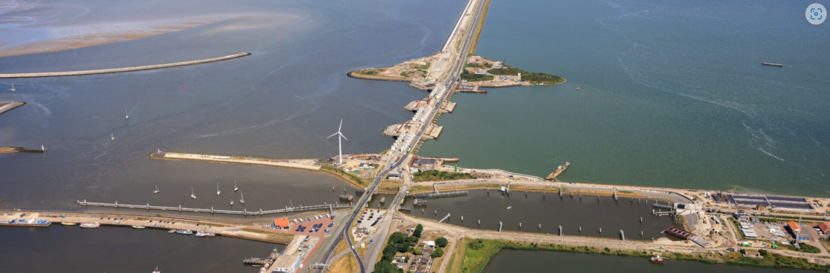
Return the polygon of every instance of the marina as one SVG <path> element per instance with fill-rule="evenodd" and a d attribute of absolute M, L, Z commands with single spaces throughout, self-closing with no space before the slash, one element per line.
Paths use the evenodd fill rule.
<path fill-rule="evenodd" d="M 475 229 L 505 230 L 538 233 L 560 234 L 558 227 L 562 226 L 564 235 L 596 236 L 619 239 L 619 234 L 615 232 L 596 232 L 601 229 L 612 231 L 621 229 L 632 235 L 627 239 L 648 240 L 664 238 L 662 231 L 674 224 L 671 217 L 655 217 L 651 215 L 652 207 L 642 200 L 630 202 L 629 198 L 621 198 L 615 202 L 612 197 L 579 196 L 571 197 L 567 196 L 561 197 L 551 194 L 545 196 L 540 193 L 528 193 L 514 192 L 506 196 L 495 191 L 471 190 L 467 196 L 429 200 L 427 206 L 419 206 L 406 213 L 419 217 L 440 220 L 448 214 L 456 215 L 445 219 L 447 223 Z M 413 198 L 406 198 L 404 207 L 412 207 Z M 461 221 L 459 217 L 463 217 L 469 221 Z M 521 228 L 520 223 L 529 224 Z"/>
<path fill-rule="evenodd" d="M 276 214 L 281 214 L 308 211 L 317 210 L 326 210 L 330 212 L 337 209 L 346 208 L 350 208 L 353 206 L 346 204 L 325 204 L 306 206 L 290 207 L 286 207 L 282 209 L 278 209 L 251 211 L 244 209 L 242 211 L 232 210 L 227 210 L 215 209 L 212 207 L 208 209 L 182 207 L 180 204 L 178 207 L 162 206 L 151 206 L 149 203 L 145 205 L 111 203 L 89 202 L 86 200 L 78 200 L 77 204 L 85 207 L 89 206 L 96 207 L 121 208 L 151 210 L 182 212 L 219 214 L 253 216 L 258 216 Z"/>

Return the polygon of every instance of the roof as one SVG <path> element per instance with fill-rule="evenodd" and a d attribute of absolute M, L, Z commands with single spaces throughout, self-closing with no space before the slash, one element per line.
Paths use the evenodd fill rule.
<path fill-rule="evenodd" d="M 288 227 L 289 225 L 289 223 L 288 218 L 284 217 L 282 218 L 275 218 L 274 220 L 274 224 L 275 226 L 284 227 Z"/>
<path fill-rule="evenodd" d="M 799 225 L 796 223 L 792 221 L 791 221 L 787 223 L 787 224 L 790 229 L 794 231 L 797 231 L 801 229 Z"/>
<path fill-rule="evenodd" d="M 828 230 L 829 228 L 830 230 L 830 222 L 822 222 L 821 224 L 820 222 L 818 226 L 823 232 Z"/>

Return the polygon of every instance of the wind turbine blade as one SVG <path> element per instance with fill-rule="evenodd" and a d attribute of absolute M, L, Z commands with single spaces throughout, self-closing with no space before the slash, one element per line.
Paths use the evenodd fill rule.
<path fill-rule="evenodd" d="M 338 133 L 335 133 L 327 137 L 327 139 L 332 137 L 338 134 L 340 132 L 336 132 Z"/>
<path fill-rule="evenodd" d="M 342 124 L 343 120 L 341 119 L 340 125 L 338 129 L 338 132 L 340 132 L 342 128 Z"/>
<path fill-rule="evenodd" d="M 348 140 L 342 133 L 338 132 L 339 135 L 343 138 L 347 140 Z"/>

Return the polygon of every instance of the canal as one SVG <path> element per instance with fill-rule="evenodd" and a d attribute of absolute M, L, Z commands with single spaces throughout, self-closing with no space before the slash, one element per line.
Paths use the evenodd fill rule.
<path fill-rule="evenodd" d="M 667 260 L 664 265 L 653 265 L 645 258 L 626 257 L 607 255 L 563 252 L 540 251 L 501 250 L 490 262 L 485 269 L 484 273 L 507 272 L 550 272 L 554 271 L 567 272 L 620 272 L 621 268 L 625 272 L 636 272 L 640 273 L 661 272 L 686 273 L 699 272 L 718 273 L 722 272 L 739 273 L 804 272 L 805 270 L 764 268 L 741 266 L 733 266 L 722 264 L 713 265 L 696 262 Z"/>

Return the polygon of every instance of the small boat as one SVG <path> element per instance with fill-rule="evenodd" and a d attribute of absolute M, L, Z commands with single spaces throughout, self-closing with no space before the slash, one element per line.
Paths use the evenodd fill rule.
<path fill-rule="evenodd" d="M 197 231 L 195 235 L 195 236 L 200 238 L 205 236 L 203 232 L 201 231 Z"/>
<path fill-rule="evenodd" d="M 127 110 L 125 107 L 125 111 L 126 119 L 129 119 L 129 115 Z"/>
<path fill-rule="evenodd" d="M 220 195 L 221 191 L 219 190 L 219 186 L 217 182 L 217 195 Z"/>
<path fill-rule="evenodd" d="M 215 233 L 211 232 L 209 232 L 203 231 L 202 233 L 204 237 L 215 237 Z"/>
<path fill-rule="evenodd" d="M 11 92 L 15 92 L 16 90 L 14 86 L 14 84 L 11 85 L 13 86 L 9 89 Z"/>
<path fill-rule="evenodd" d="M 235 179 L 234 184 L 234 192 L 237 192 L 238 190 L 237 184 Z"/>
<path fill-rule="evenodd" d="M 135 229 L 145 229 L 145 227 L 140 225 L 133 225 L 132 228 Z"/>
<path fill-rule="evenodd" d="M 765 66 L 784 67 L 783 66 L 783 64 L 776 63 L 762 62 L 761 64 Z"/>
<path fill-rule="evenodd" d="M 231 198 L 230 205 L 233 206 L 234 204 L 234 202 Z"/>
<path fill-rule="evenodd" d="M 652 257 L 650 258 L 650 262 L 653 264 L 664 264 L 665 261 L 658 255 L 654 257 Z"/>
<path fill-rule="evenodd" d="M 100 227 L 100 224 L 96 222 L 91 222 L 93 223 L 83 223 L 79 226 L 82 228 L 84 228 L 95 229 Z"/>
<path fill-rule="evenodd" d="M 156 185 L 155 187 L 155 191 L 154 189 L 153 194 L 158 194 L 160 191 L 158 187 Z"/>
<path fill-rule="evenodd" d="M 61 224 L 65 226 L 73 226 L 77 225 L 77 223 L 71 222 L 62 222 Z"/>
<path fill-rule="evenodd" d="M 172 229 L 167 232 L 171 234 L 176 233 L 177 230 L 176 229 Z"/>
<path fill-rule="evenodd" d="M 194 194 L 193 189 L 192 187 L 192 192 L 191 197 L 192 199 L 196 199 L 195 192 Z"/>
<path fill-rule="evenodd" d="M 508 206 L 507 208 L 509 211 L 512 207 L 513 206 Z"/>
<path fill-rule="evenodd" d="M 159 269 L 158 268 L 157 266 L 154 271 L 151 273 L 161 273 Z"/>
<path fill-rule="evenodd" d="M 187 235 L 191 235 L 194 233 L 190 230 L 176 230 L 175 233 L 178 234 Z"/>
<path fill-rule="evenodd" d="M 240 192 L 241 197 L 240 200 L 240 204 L 244 204 L 244 193 Z"/>
<path fill-rule="evenodd" d="M 46 150 L 45 146 L 43 144 L 41 147 L 41 150 L 45 152 Z"/>
<path fill-rule="evenodd" d="M 576 89 L 577 91 L 581 91 L 581 87 L 577 87 Z"/>
<path fill-rule="evenodd" d="M 114 141 L 115 140 L 114 135 L 115 134 L 111 134 L 111 140 Z"/>

